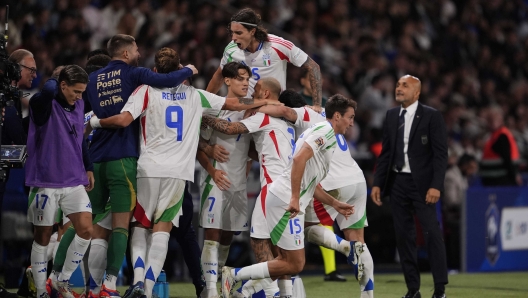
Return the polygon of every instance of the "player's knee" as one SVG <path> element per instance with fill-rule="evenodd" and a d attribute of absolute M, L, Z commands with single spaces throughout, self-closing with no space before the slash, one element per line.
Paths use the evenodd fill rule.
<path fill-rule="evenodd" d="M 52 233 L 52 227 L 37 227 L 36 225 L 35 230 L 34 237 L 34 241 L 38 244 L 42 246 L 46 246 L 49 244 Z"/>
<path fill-rule="evenodd" d="M 77 235 L 82 238 L 87 240 L 92 238 L 93 230 L 93 226 L 90 224 L 86 224 L 88 225 L 83 225 L 81 226 L 77 229 L 76 230 Z"/>

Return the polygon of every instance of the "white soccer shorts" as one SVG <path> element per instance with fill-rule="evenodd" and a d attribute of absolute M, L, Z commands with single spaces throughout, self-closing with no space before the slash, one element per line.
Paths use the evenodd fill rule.
<path fill-rule="evenodd" d="M 258 239 L 270 239 L 270 231 L 266 222 L 266 218 L 267 212 L 265 204 L 270 194 L 272 194 L 268 190 L 269 183 L 262 188 L 262 189 L 259 195 L 256 200 L 254 208 L 252 213 L 251 222 L 250 237 Z"/>
<path fill-rule="evenodd" d="M 333 207 L 315 200 L 312 200 L 306 209 L 305 218 L 306 222 L 315 223 L 320 223 L 324 225 L 333 225 L 334 220 L 336 220 L 341 230 L 350 228 L 353 229 L 359 229 L 368 226 L 368 222 L 366 216 L 367 190 L 366 182 L 361 182 L 359 183 L 350 185 L 337 189 L 329 191 L 328 193 L 338 200 L 355 206 L 354 207 L 355 212 L 347 219 L 336 211 Z"/>
<path fill-rule="evenodd" d="M 266 203 L 266 222 L 270 233 L 270 237 L 273 244 L 285 250 L 299 250 L 304 248 L 304 215 L 300 214 L 290 220 L 290 212 L 286 211 L 288 205 L 272 193 L 268 192 Z"/>
<path fill-rule="evenodd" d="M 65 216 L 75 213 L 82 212 L 87 212 L 91 213 L 92 210 L 89 198 L 83 185 L 61 188 L 47 188 L 31 187 L 29 198 L 29 205 L 27 217 L 28 221 L 37 226 L 52 226 L 55 222 L 59 208 L 60 208 Z"/>
<path fill-rule="evenodd" d="M 179 219 L 182 214 L 182 206 L 186 180 L 174 178 L 137 178 L 137 201 L 132 222 L 136 221 L 149 228 L 154 224 L 160 222 L 172 222 L 175 227 L 179 227 Z"/>
<path fill-rule="evenodd" d="M 200 222 L 200 226 L 204 228 L 209 228 L 220 229 L 226 231 L 246 231 L 249 229 L 248 224 L 247 190 L 231 191 L 232 190 L 221 191 L 216 185 L 208 184 L 203 187 L 201 201 Z"/>

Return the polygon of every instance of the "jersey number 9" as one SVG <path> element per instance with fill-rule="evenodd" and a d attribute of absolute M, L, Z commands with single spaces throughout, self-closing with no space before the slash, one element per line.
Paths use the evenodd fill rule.
<path fill-rule="evenodd" d="M 170 106 L 166 108 L 165 118 L 167 127 L 171 128 L 175 128 L 176 130 L 177 135 L 176 140 L 178 142 L 182 141 L 183 131 L 183 109 L 179 106 Z"/>

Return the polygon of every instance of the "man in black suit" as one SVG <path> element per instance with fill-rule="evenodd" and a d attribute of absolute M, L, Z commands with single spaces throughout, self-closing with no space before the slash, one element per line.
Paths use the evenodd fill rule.
<path fill-rule="evenodd" d="M 398 249 L 408 291 L 404 298 L 421 298 L 420 289 L 420 275 L 417 261 L 416 232 L 413 215 L 417 216 L 423 230 L 435 285 L 435 291 L 432 297 L 437 298 L 445 297 L 445 286 L 448 282 L 445 247 L 437 218 L 435 205 L 438 201 L 443 187 L 447 164 L 447 135 L 444 121 L 440 112 L 430 107 L 423 105 L 418 102 L 422 82 L 417 78 L 406 74 L 396 83 L 395 100 L 402 105 L 387 111 L 383 129 L 382 151 L 379 157 L 371 196 L 375 204 L 381 205 L 381 195 L 390 196 Z"/>

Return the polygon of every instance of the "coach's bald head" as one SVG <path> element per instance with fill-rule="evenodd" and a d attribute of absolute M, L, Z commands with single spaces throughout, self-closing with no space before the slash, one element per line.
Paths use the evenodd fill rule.
<path fill-rule="evenodd" d="M 403 108 L 406 108 L 418 100 L 419 98 L 421 87 L 421 81 L 416 77 L 409 75 L 405 75 L 400 78 L 396 84 L 395 93 L 395 98 L 397 102 L 401 104 Z"/>
<path fill-rule="evenodd" d="M 255 86 L 255 89 L 253 94 L 253 98 L 258 99 L 265 99 L 278 100 L 281 92 L 281 86 L 279 82 L 275 78 L 267 77 L 259 80 Z"/>

